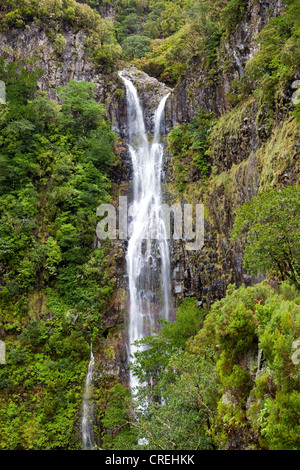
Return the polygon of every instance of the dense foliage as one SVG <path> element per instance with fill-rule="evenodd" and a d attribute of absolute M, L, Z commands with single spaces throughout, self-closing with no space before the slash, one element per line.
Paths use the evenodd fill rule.
<path fill-rule="evenodd" d="M 294 361 L 296 341 L 300 339 L 299 286 L 299 186 L 292 186 L 295 155 L 293 140 L 300 120 L 300 103 L 292 103 L 291 87 L 300 64 L 300 8 L 298 0 L 287 0 L 281 14 L 271 18 L 256 37 L 256 53 L 244 66 L 239 78 L 232 71 L 232 57 L 224 61 L 224 51 L 231 47 L 235 32 L 244 33 L 241 23 L 246 21 L 248 2 L 244 0 L 86 0 L 0 0 L 0 29 L 5 34 L 19 34 L 35 22 L 52 42 L 58 63 L 64 59 L 67 32 L 83 32 L 85 49 L 103 79 L 129 62 L 172 87 L 184 84 L 192 117 L 173 127 L 168 135 L 169 167 L 176 197 L 196 182 L 201 198 L 205 190 L 214 191 L 219 181 L 221 190 L 214 198 L 226 201 L 229 223 L 236 213 L 232 240 L 245 244 L 243 266 L 255 274 L 265 273 L 269 280 L 251 287 L 229 285 L 226 296 L 203 310 L 198 307 L 198 299 L 186 298 L 179 307 L 174 323 L 162 322 L 160 330 L 140 341 L 144 349 L 136 354 L 136 361 L 130 366 L 140 381 L 149 385 L 138 389 L 137 406 L 124 385 L 99 371 L 94 392 L 96 445 L 101 449 L 203 450 L 235 448 L 282 450 L 300 448 L 300 365 Z M 0 79 L 6 83 L 7 103 L 0 105 L 0 338 L 6 340 L 6 365 L 0 365 L 0 449 L 79 449 L 82 397 L 91 343 L 103 363 L 115 361 L 116 350 L 123 339 L 121 334 L 102 344 L 112 329 L 105 324 L 112 305 L 121 304 L 121 298 L 115 299 L 114 247 L 107 245 L 95 246 L 96 207 L 112 198 L 111 178 L 118 163 L 114 148 L 116 138 L 107 119 L 104 106 L 96 101 L 94 83 L 73 81 L 56 89 L 59 100 L 50 100 L 46 94 L 37 90 L 37 81 L 44 72 L 34 66 L 34 56 L 31 61 L 9 62 L 0 57 Z M 253 155 L 260 146 L 259 165 L 267 165 L 269 174 L 276 168 L 276 189 L 259 188 L 259 195 L 237 209 L 226 196 L 235 191 L 240 205 L 253 181 L 245 177 L 245 187 L 238 188 L 243 165 L 216 175 L 219 166 L 213 166 L 214 153 L 237 140 L 242 144 L 248 120 L 252 120 L 251 132 L 257 132 Z M 209 99 L 201 98 L 202 108 L 189 102 L 195 86 L 209 88 Z M 223 103 L 217 102 L 218 90 L 226 85 Z M 224 242 L 225 257 L 230 255 L 231 247 Z M 222 155 L 214 162 L 222 167 Z M 264 147 L 267 137 L 272 135 L 272 140 Z M 212 233 L 214 240 L 224 235 Z"/>
<path fill-rule="evenodd" d="M 136 402 L 135 414 L 137 418 L 132 424 L 132 417 L 123 412 L 121 419 L 113 399 L 105 416 L 107 426 L 114 423 L 115 435 L 105 442 L 105 449 L 138 449 L 175 450 L 224 449 L 237 436 L 243 437 L 247 449 L 299 449 L 299 415 L 300 380 L 299 365 L 293 362 L 294 342 L 300 338 L 300 316 L 299 309 L 300 291 L 287 282 L 283 282 L 275 292 L 265 282 L 252 287 L 235 289 L 235 285 L 230 285 L 225 298 L 215 303 L 204 319 L 204 312 L 198 308 L 196 300 L 186 299 L 178 311 L 178 316 L 173 324 L 165 324 L 157 335 L 144 338 L 141 342 L 147 349 L 136 354 L 136 361 L 131 367 L 140 380 L 152 385 L 140 388 Z M 134 445 L 134 437 L 144 439 L 139 446 Z M 111 390 L 115 397 L 120 391 Z M 133 429 L 129 433 L 129 424 Z"/>
<path fill-rule="evenodd" d="M 49 100 L 45 94 L 35 91 L 37 74 L 28 72 L 16 64 L 0 61 L 0 74 L 7 86 L 7 105 L 1 105 L 0 114 L 1 137 L 0 148 L 1 185 L 0 196 L 0 256 L 1 286 L 0 291 L 1 331 L 5 336 L 8 363 L 0 368 L 1 426 L 1 449 L 30 448 L 75 448 L 78 444 L 76 429 L 81 410 L 82 390 L 91 341 L 97 343 L 101 338 L 101 312 L 112 291 L 108 270 L 107 255 L 103 248 L 95 249 L 96 208 L 100 203 L 109 199 L 109 174 L 116 162 L 114 148 L 115 136 L 105 118 L 104 108 L 94 100 L 94 84 L 71 81 L 67 86 L 58 88 L 62 104 Z"/>
<path fill-rule="evenodd" d="M 247 269 L 251 270 L 256 274 L 268 270 L 278 273 L 282 279 L 289 278 L 299 287 L 300 283 L 300 248 L 299 244 L 300 234 L 300 190 L 299 186 L 289 187 L 279 190 L 275 189 L 261 194 L 250 201 L 239 209 L 235 221 L 232 237 L 235 239 L 245 234 L 247 239 L 244 257 L 244 264 Z"/>
<path fill-rule="evenodd" d="M 287 9 L 282 15 L 270 19 L 269 23 L 262 30 L 258 36 L 257 41 L 260 46 L 260 51 L 246 64 L 246 74 L 242 81 L 242 86 L 248 94 L 249 87 L 255 90 L 256 96 L 266 105 L 271 109 L 276 101 L 282 102 L 282 92 L 294 77 L 300 62 L 300 55 L 299 51 L 300 41 L 300 6 L 298 0 L 289 0 Z"/>
<path fill-rule="evenodd" d="M 72 27 L 75 32 L 80 31 L 84 32 L 86 37 L 85 42 L 85 46 L 87 51 L 94 62 L 101 70 L 110 68 L 114 68 L 116 61 L 120 58 L 121 48 L 117 43 L 113 26 L 111 22 L 103 18 L 92 8 L 84 3 L 80 3 L 74 0 L 23 0 L 19 1 L 11 0 L 0 0 L 0 7 L 1 12 L 0 25 L 0 30 L 5 31 L 12 29 L 22 29 L 32 22 L 34 22 L 43 28 L 52 41 L 55 50 L 59 56 L 63 55 L 66 41 L 64 34 L 67 27 Z"/>
<path fill-rule="evenodd" d="M 135 62 L 147 72 L 155 75 L 163 81 L 173 84 L 185 75 L 188 63 L 191 67 L 201 58 L 205 60 L 206 66 L 212 80 L 214 80 L 218 70 L 218 58 L 217 49 L 222 40 L 227 41 L 230 33 L 234 32 L 244 15 L 245 9 L 245 0 L 233 0 L 213 2 L 209 0 L 194 2 L 186 2 L 182 5 L 180 1 L 166 2 L 160 8 L 159 15 L 156 21 L 156 34 L 153 38 L 151 52 L 145 55 L 145 59 Z M 169 8 L 171 13 L 167 22 L 168 27 L 163 30 L 157 30 L 157 26 L 161 23 Z M 157 5 L 151 14 L 158 9 Z"/>

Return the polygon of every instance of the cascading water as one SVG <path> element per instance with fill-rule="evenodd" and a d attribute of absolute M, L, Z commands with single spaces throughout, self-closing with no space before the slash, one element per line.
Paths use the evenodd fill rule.
<path fill-rule="evenodd" d="M 163 145 L 160 141 L 160 129 L 166 101 L 169 94 L 163 97 L 154 114 L 154 134 L 152 144 L 148 140 L 141 106 L 137 91 L 132 82 L 120 72 L 120 76 L 126 87 L 128 126 L 128 147 L 132 161 L 133 171 L 133 200 L 128 212 L 132 219 L 129 229 L 129 237 L 127 256 L 127 271 L 129 283 L 130 307 L 129 340 L 129 352 L 131 357 L 138 349 L 133 343 L 152 333 L 158 318 L 169 319 L 170 307 L 170 270 L 169 249 L 164 221 L 162 215 L 162 205 L 161 182 L 163 159 Z M 140 384 L 131 372 L 130 379 L 130 386 L 133 393 Z"/>
<path fill-rule="evenodd" d="M 94 416 L 92 397 L 92 384 L 94 369 L 94 358 L 92 349 L 91 345 L 91 353 L 87 376 L 86 377 L 85 389 L 83 405 L 82 428 L 82 445 L 84 450 L 93 450 L 94 448 L 93 428 Z"/>

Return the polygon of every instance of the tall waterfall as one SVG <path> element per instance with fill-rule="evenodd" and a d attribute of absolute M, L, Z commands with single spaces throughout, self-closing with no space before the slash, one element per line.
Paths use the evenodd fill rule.
<path fill-rule="evenodd" d="M 132 219 L 129 229 L 129 237 L 127 256 L 127 271 L 129 282 L 130 308 L 129 337 L 129 352 L 132 356 L 138 349 L 132 342 L 141 339 L 152 331 L 158 318 L 169 319 L 170 307 L 170 271 L 169 248 L 166 236 L 166 230 L 162 215 L 162 206 L 161 182 L 163 159 L 163 145 L 160 141 L 160 129 L 166 101 L 169 94 L 163 97 L 154 114 L 154 134 L 152 144 L 148 139 L 143 116 L 143 112 L 137 91 L 132 82 L 120 73 L 120 75 L 126 86 L 128 129 L 129 140 L 128 145 L 133 167 L 133 200 L 128 212 Z M 132 392 L 139 385 L 137 380 L 131 372 L 130 385 Z"/>
<path fill-rule="evenodd" d="M 94 448 L 93 424 L 94 418 L 94 413 L 92 399 L 92 384 L 94 369 L 94 358 L 92 349 L 91 345 L 91 353 L 87 376 L 86 377 L 85 389 L 83 405 L 82 428 L 82 445 L 84 450 L 93 450 Z"/>

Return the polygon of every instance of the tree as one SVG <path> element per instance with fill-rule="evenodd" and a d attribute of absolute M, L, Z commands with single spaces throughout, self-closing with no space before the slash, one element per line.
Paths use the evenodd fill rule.
<path fill-rule="evenodd" d="M 201 356 L 189 353 L 187 341 L 191 339 L 198 331 L 204 319 L 204 311 L 198 307 L 196 299 L 186 298 L 178 309 L 176 319 L 172 324 L 164 321 L 161 330 L 154 336 L 148 336 L 136 343 L 146 347 L 141 351 L 135 353 L 136 362 L 131 365 L 132 370 L 141 383 L 148 383 L 148 386 L 142 386 L 138 388 L 136 398 L 133 404 L 134 408 L 135 422 L 130 423 L 137 431 L 141 441 L 139 448 L 169 450 L 192 449 L 212 449 L 215 445 L 208 431 L 213 425 L 213 414 L 217 401 L 217 379 L 211 352 L 207 350 L 205 355 Z"/>
<path fill-rule="evenodd" d="M 102 122 L 105 115 L 105 110 L 102 104 L 95 101 L 95 84 L 90 82 L 72 80 L 65 86 L 61 87 L 57 87 L 57 91 L 60 98 L 63 102 L 62 107 L 65 124 L 73 126 L 75 130 L 85 132 L 96 129 Z"/>
<path fill-rule="evenodd" d="M 152 399 L 156 400 L 161 394 L 161 386 L 159 383 L 173 353 L 184 350 L 186 341 L 197 332 L 203 320 L 204 315 L 204 311 L 197 306 L 197 300 L 186 298 L 177 310 L 177 316 L 175 321 L 170 323 L 165 320 L 160 320 L 162 327 L 157 334 L 150 336 L 146 336 L 142 339 L 136 342 L 136 346 L 142 346 L 142 349 L 134 354 L 136 361 L 130 364 L 131 369 L 141 383 L 145 382 L 152 383 L 153 386 L 145 390 L 146 394 Z"/>
<path fill-rule="evenodd" d="M 148 37 L 136 34 L 129 36 L 123 41 L 122 46 L 125 53 L 129 58 L 140 58 L 144 56 L 147 52 L 150 52 L 150 40 Z"/>
<path fill-rule="evenodd" d="M 144 442 L 144 449 L 179 450 L 211 450 L 218 445 L 217 439 L 212 438 L 212 430 L 215 426 L 214 419 L 214 414 L 219 396 L 217 373 L 211 355 L 208 351 L 203 356 L 182 352 L 174 352 L 167 366 L 173 373 L 163 372 L 160 383 L 163 402 L 153 401 L 148 402 L 146 408 L 142 410 L 138 408 L 135 412 L 136 416 L 136 426 L 139 431 L 140 442 Z M 139 399 L 144 399 L 140 388 L 138 398 L 138 404 L 142 403 Z"/>
<path fill-rule="evenodd" d="M 280 274 L 282 280 L 287 278 L 291 279 L 294 284 L 300 286 L 300 186 L 291 186 L 279 190 L 275 188 L 267 192 L 262 193 L 245 204 L 238 210 L 232 232 L 232 241 L 242 239 L 245 235 L 246 241 L 246 245 L 244 255 L 244 267 L 254 273 L 259 273 L 272 270 Z"/>

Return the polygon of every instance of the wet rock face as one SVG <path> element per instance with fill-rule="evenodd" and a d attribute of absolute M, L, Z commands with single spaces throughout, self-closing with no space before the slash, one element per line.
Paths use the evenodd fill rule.
<path fill-rule="evenodd" d="M 168 93 L 172 94 L 173 90 L 168 87 L 163 83 L 159 82 L 156 78 L 150 76 L 134 67 L 130 66 L 125 68 L 123 71 L 124 76 L 132 81 L 136 88 L 143 108 L 146 127 L 153 135 L 153 114 L 162 98 Z M 160 131 L 164 134 L 170 131 L 171 125 L 169 121 L 170 107 L 170 98 L 166 104 L 166 118 L 164 122 L 164 128 Z"/>
<path fill-rule="evenodd" d="M 65 28 L 63 32 L 64 42 L 64 47 L 58 51 L 53 42 L 42 27 L 32 22 L 26 29 L 11 30 L 0 34 L 0 54 L 8 61 L 18 61 L 29 70 L 34 70 L 38 67 L 45 71 L 38 83 L 39 89 L 47 92 L 50 99 L 58 99 L 56 92 L 56 87 L 65 85 L 71 80 L 85 80 L 95 83 L 96 100 L 105 104 L 109 118 L 112 123 L 112 128 L 122 136 L 126 127 L 126 102 L 122 88 L 122 83 L 118 79 L 117 74 L 102 74 L 98 72 L 90 59 L 85 47 L 86 35 L 83 31 L 76 32 L 70 28 Z M 114 266 L 111 273 L 115 286 L 114 295 L 103 319 L 103 343 L 99 351 L 95 351 L 96 363 L 96 369 L 101 371 L 101 380 L 108 380 L 111 386 L 115 380 L 126 384 L 128 380 L 128 372 L 126 368 L 127 357 L 125 332 L 120 332 L 120 325 L 126 324 L 127 306 L 128 301 L 126 292 L 127 282 L 124 276 L 125 270 L 125 256 L 126 248 L 121 241 L 115 240 L 111 248 L 114 253 L 110 257 Z M 115 172 L 115 182 L 121 184 L 128 181 L 130 174 L 130 163 L 126 158 L 126 152 L 121 140 L 118 144 L 118 149 L 123 156 L 121 169 Z M 95 250 L 101 242 L 95 237 Z"/>
<path fill-rule="evenodd" d="M 195 296 L 203 306 L 208 308 L 211 303 L 225 296 L 226 290 L 229 283 L 234 283 L 238 286 L 242 284 L 249 285 L 262 280 L 263 276 L 251 276 L 243 267 L 243 246 L 230 242 L 230 233 L 234 220 L 237 208 L 257 195 L 260 187 L 260 173 L 255 153 L 253 151 L 249 158 L 237 165 L 231 164 L 228 170 L 223 164 L 221 172 L 216 174 L 216 179 L 212 178 L 202 194 L 196 197 L 193 195 L 189 203 L 198 204 L 204 204 L 205 219 L 204 224 L 204 247 L 197 251 L 187 251 L 185 247 L 185 241 L 171 241 L 172 285 L 175 300 L 178 304 L 185 296 Z M 222 150 L 229 162 L 232 153 L 231 146 L 224 146 Z M 243 139 L 239 143 L 243 147 Z"/>
<path fill-rule="evenodd" d="M 159 103 L 164 96 L 169 93 L 171 94 L 172 90 L 156 79 L 137 69 L 136 67 L 128 66 L 122 71 L 125 77 L 132 81 L 138 92 L 143 109 L 146 128 L 152 136 L 154 131 L 153 115 Z M 127 115 L 126 92 L 125 87 L 123 82 L 119 76 L 115 73 L 115 79 L 123 93 L 122 97 L 112 95 L 107 104 L 108 113 L 113 124 L 113 129 L 117 131 L 123 142 L 123 146 L 125 150 L 121 153 L 122 167 L 120 174 L 119 183 L 124 183 L 132 180 L 132 167 L 131 158 L 126 145 L 128 137 Z M 166 106 L 166 118 L 163 122 L 161 130 L 161 134 L 166 134 L 170 131 L 172 124 L 169 119 L 168 109 L 170 109 L 170 101 L 168 100 Z"/>
<path fill-rule="evenodd" d="M 263 276 L 250 276 L 243 267 L 243 247 L 230 241 L 230 233 L 237 208 L 258 194 L 261 181 L 260 171 L 261 164 L 256 153 L 269 137 L 264 128 L 260 127 L 256 102 L 251 102 L 241 112 L 236 123 L 221 123 L 219 131 L 215 134 L 210 155 L 210 164 L 217 177 L 210 180 L 210 184 L 196 201 L 192 195 L 193 203 L 203 203 L 205 207 L 205 246 L 197 252 L 187 252 L 184 241 L 171 241 L 172 283 L 175 303 L 179 303 L 185 296 L 195 296 L 201 305 L 208 307 L 214 301 L 224 296 L 229 283 L 249 285 L 262 280 Z M 279 0 L 258 2 L 250 0 L 247 4 L 247 8 L 244 19 L 235 32 L 229 36 L 227 41 L 220 46 L 218 52 L 218 66 L 215 83 L 211 81 L 202 58 L 196 58 L 186 75 L 175 88 L 170 100 L 169 117 L 171 121 L 181 123 L 190 120 L 201 106 L 212 112 L 218 117 L 232 109 L 227 97 L 232 91 L 231 80 L 240 78 L 243 74 L 246 62 L 258 51 L 255 42 L 256 35 L 269 20 L 270 16 L 276 16 L 283 10 L 283 3 Z M 167 168 L 172 155 L 166 163 L 166 174 L 171 175 Z M 293 170 L 284 172 L 293 176 Z M 281 118 L 286 119 L 287 115 Z"/>
<path fill-rule="evenodd" d="M 235 180 L 230 183 L 230 179 L 207 190 L 204 199 L 193 202 L 205 204 L 208 214 L 208 218 L 205 222 L 205 244 L 202 250 L 194 251 L 187 251 L 184 240 L 170 240 L 170 247 L 172 290 L 175 308 L 185 297 L 192 296 L 197 298 L 200 305 L 207 307 L 216 300 L 224 297 L 228 284 L 235 282 L 238 286 L 242 283 L 248 285 L 257 280 L 247 274 L 242 265 L 243 252 L 242 247 L 230 243 L 229 238 L 236 208 L 258 194 L 259 182 L 259 176 L 254 154 L 259 144 L 260 135 L 256 125 L 256 107 L 249 108 L 241 119 L 236 136 L 229 132 L 216 140 L 213 154 L 214 160 L 211 164 L 217 167 L 217 173 L 226 172 L 236 165 L 248 159 L 250 152 L 252 156 L 245 166 L 239 166 L 230 178 Z M 147 125 L 151 129 L 153 113 L 161 98 L 170 91 L 165 85 L 133 67 L 124 70 L 124 75 L 132 81 L 138 90 L 143 107 Z M 179 90 L 175 90 L 167 101 L 164 133 L 171 127 L 174 116 L 178 111 L 174 106 L 174 96 Z M 126 139 L 126 99 L 124 95 L 121 120 L 118 124 L 119 129 L 123 129 L 121 138 Z M 165 183 L 170 182 L 170 173 L 168 168 L 172 157 L 166 151 L 165 160 Z M 125 151 L 122 156 L 123 166 L 131 167 L 130 157 Z M 163 196 L 165 201 L 170 201 L 170 196 L 165 189 Z M 206 100 L 211 100 L 209 88 L 205 93 Z M 228 182 L 232 185 L 228 190 Z M 181 200 L 182 205 L 187 201 Z M 129 169 L 129 180 L 131 174 Z"/>
<path fill-rule="evenodd" d="M 49 37 L 43 27 L 33 22 L 23 29 L 10 30 L 4 33 L 0 33 L 0 53 L 8 62 L 17 60 L 29 70 L 34 70 L 38 67 L 44 71 L 38 82 L 39 89 L 46 91 L 50 99 L 58 99 L 56 87 L 65 85 L 71 80 L 85 80 L 95 83 L 96 99 L 105 105 L 109 119 L 112 123 L 112 128 L 124 140 L 119 143 L 119 149 L 125 148 L 124 142 L 127 124 L 126 107 L 126 102 L 123 84 L 117 73 L 99 73 L 91 60 L 86 49 L 85 44 L 87 37 L 84 31 L 74 31 L 71 27 L 66 27 L 61 34 L 63 38 L 63 46 L 58 50 L 53 39 Z M 115 182 L 121 184 L 131 179 L 131 163 L 126 150 L 121 150 L 122 167 L 115 175 Z"/>
<path fill-rule="evenodd" d="M 196 113 L 199 108 L 204 107 L 207 111 L 212 111 L 218 116 L 229 110 L 231 106 L 228 100 L 228 95 L 233 91 L 231 81 L 239 78 L 243 75 L 246 62 L 255 55 L 258 49 L 255 40 L 257 34 L 269 20 L 270 16 L 276 16 L 282 12 L 285 4 L 282 0 L 266 1 L 248 0 L 246 10 L 243 20 L 234 33 L 230 34 L 227 40 L 219 47 L 218 54 L 218 64 L 216 64 L 215 77 L 213 81 L 211 77 L 211 72 L 215 65 L 214 63 L 207 71 L 204 61 L 202 57 L 195 58 L 194 63 L 190 65 L 187 74 L 176 87 L 172 96 L 172 104 L 171 119 L 180 123 L 190 120 Z"/>

